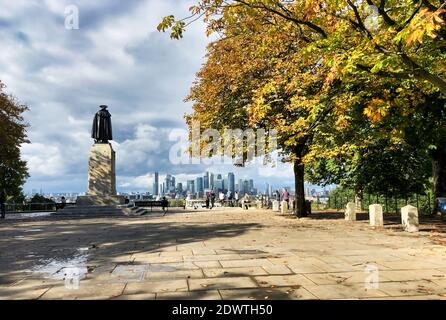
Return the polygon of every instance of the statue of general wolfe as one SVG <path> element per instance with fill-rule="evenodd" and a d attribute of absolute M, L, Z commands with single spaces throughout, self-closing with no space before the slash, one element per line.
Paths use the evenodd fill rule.
<path fill-rule="evenodd" d="M 95 140 L 95 143 L 107 143 L 111 140 L 113 140 L 112 134 L 111 113 L 107 110 L 108 106 L 102 105 L 100 110 L 96 113 L 93 121 L 91 137 Z"/>

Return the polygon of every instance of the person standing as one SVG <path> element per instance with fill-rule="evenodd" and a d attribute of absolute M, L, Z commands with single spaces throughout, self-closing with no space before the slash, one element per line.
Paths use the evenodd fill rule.
<path fill-rule="evenodd" d="M 215 202 L 216 196 L 214 191 L 212 191 L 211 196 L 211 209 L 215 207 Z"/>
<path fill-rule="evenodd" d="M 61 205 L 62 203 L 61 208 L 62 209 L 64 209 L 66 205 L 66 199 L 63 195 L 61 199 Z"/>
<path fill-rule="evenodd" d="M 233 196 L 231 191 L 228 191 L 227 194 L 228 203 L 230 207 L 233 207 Z"/>
<path fill-rule="evenodd" d="M 163 197 L 162 201 L 161 202 L 163 214 L 164 217 L 166 215 L 168 206 L 169 204 L 167 199 L 165 198 L 167 197 Z"/>
<path fill-rule="evenodd" d="M 206 198 L 205 202 L 206 206 L 206 210 L 207 209 L 211 208 L 209 207 L 210 203 L 210 194 L 208 193 L 206 193 Z"/>
<path fill-rule="evenodd" d="M 289 207 L 289 193 L 287 189 L 285 187 L 283 194 L 282 193 L 283 201 L 286 201 L 288 204 Z"/>
<path fill-rule="evenodd" d="M 5 219 L 6 215 L 6 192 L 3 188 L 1 191 L 0 189 L 0 211 L 1 215 L 0 217 L 1 219 Z"/>
<path fill-rule="evenodd" d="M 222 192 L 219 193 L 219 198 L 221 206 L 222 207 L 224 207 L 225 196 L 226 195 Z"/>
<path fill-rule="evenodd" d="M 237 208 L 239 205 L 239 192 L 238 191 L 236 192 L 235 193 L 234 197 Z"/>

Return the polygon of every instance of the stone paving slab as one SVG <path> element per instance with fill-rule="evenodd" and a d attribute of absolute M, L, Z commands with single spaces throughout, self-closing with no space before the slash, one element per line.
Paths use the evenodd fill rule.
<path fill-rule="evenodd" d="M 210 290 L 208 291 L 204 291 L 182 292 L 159 293 L 156 295 L 156 299 L 159 300 L 222 300 L 221 296 L 217 290 Z"/>
<path fill-rule="evenodd" d="M 211 212 L 200 210 L 175 214 L 129 218 L 97 217 L 78 219 L 5 220 L 0 223 L 0 299 L 194 299 L 408 299 L 446 299 L 446 246 L 432 238 L 432 232 L 409 234 L 393 226 L 374 230 L 364 221 L 348 223 L 341 219 L 293 219 L 289 216 L 276 216 L 265 210 L 248 210 L 231 209 Z M 84 270 L 77 290 L 66 288 L 62 275 L 66 269 L 74 266 Z M 377 289 L 366 289 L 371 270 L 375 270 Z M 437 234 L 434 236 L 446 239 L 446 235 Z"/>
<path fill-rule="evenodd" d="M 218 278 L 196 279 L 189 279 L 189 288 L 191 291 L 204 290 L 211 290 L 216 289 L 220 290 L 223 289 L 246 288 L 256 288 L 259 286 L 249 277 L 229 277 L 225 278 Z"/>
<path fill-rule="evenodd" d="M 209 278 L 222 277 L 246 276 L 251 276 L 266 275 L 268 274 L 263 268 L 259 267 L 239 267 L 237 268 L 223 268 L 207 269 L 203 269 L 205 276 Z"/>
<path fill-rule="evenodd" d="M 171 292 L 184 291 L 188 291 L 188 287 L 187 280 L 183 279 L 179 279 L 177 280 L 166 280 L 150 281 L 146 281 L 138 283 L 128 283 L 123 293 L 125 295 L 143 294 L 150 293 L 160 293 Z"/>
<path fill-rule="evenodd" d="M 52 287 L 41 296 L 40 299 L 47 300 L 58 300 L 63 299 L 69 300 L 76 299 L 101 300 L 110 299 L 121 295 L 125 287 L 125 284 L 100 284 L 88 285 L 82 284 L 79 289 L 69 289 L 62 285 Z"/>
<path fill-rule="evenodd" d="M 275 266 L 272 262 L 267 259 L 250 259 L 246 260 L 220 260 L 221 265 L 225 268 L 247 267 L 254 267 L 259 266 L 257 267 L 271 266 Z"/>
<path fill-rule="evenodd" d="M 309 285 L 303 287 L 319 299 L 327 300 L 328 299 L 332 300 L 335 299 L 345 299 L 372 298 L 385 297 L 389 295 L 377 289 L 366 289 L 363 284 L 355 284 L 351 285 L 341 284 L 334 285 Z"/>
<path fill-rule="evenodd" d="M 385 293 L 390 296 L 406 296 L 426 295 L 439 294 L 446 293 L 446 288 L 429 281 L 409 281 L 405 282 L 383 282 L 379 284 L 379 289 Z"/>
<path fill-rule="evenodd" d="M 287 266 L 283 265 L 276 265 L 272 266 L 264 266 L 262 267 L 268 274 L 273 275 L 281 275 L 292 274 L 293 272 Z"/>
<path fill-rule="evenodd" d="M 202 270 L 175 270 L 175 271 L 153 272 L 149 271 L 145 273 L 145 279 L 148 280 L 162 280 L 167 279 L 165 280 L 174 279 L 191 279 L 189 278 L 195 279 L 204 278 L 204 275 Z"/>
<path fill-rule="evenodd" d="M 258 282 L 260 287 L 294 287 L 298 288 L 305 285 L 314 285 L 314 283 L 306 277 L 302 275 L 278 275 L 274 276 L 257 276 L 253 278 Z"/>
<path fill-rule="evenodd" d="M 219 290 L 223 300 L 312 300 L 317 299 L 316 297 L 304 288 L 299 288 L 283 287 L 281 288 L 267 289 L 263 288 L 259 289 L 247 289 L 225 290 Z"/>

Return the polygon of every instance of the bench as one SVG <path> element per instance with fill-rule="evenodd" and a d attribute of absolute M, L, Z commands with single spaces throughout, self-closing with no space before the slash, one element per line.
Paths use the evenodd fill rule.
<path fill-rule="evenodd" d="M 242 209 L 247 210 L 253 206 L 257 205 L 256 204 L 255 202 L 251 201 L 245 201 L 241 200 L 240 202 Z"/>
<path fill-rule="evenodd" d="M 137 207 L 145 208 L 149 208 L 150 206 L 150 211 L 153 211 L 153 207 L 158 207 L 162 208 L 163 206 L 163 201 L 151 201 L 143 200 L 141 201 L 135 201 L 134 204 Z M 165 208 L 167 212 L 169 207 L 169 203 L 167 200 L 166 204 Z"/>

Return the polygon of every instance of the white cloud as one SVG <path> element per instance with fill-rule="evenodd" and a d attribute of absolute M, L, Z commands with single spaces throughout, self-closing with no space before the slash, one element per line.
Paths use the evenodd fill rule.
<path fill-rule="evenodd" d="M 152 183 L 147 172 L 173 173 L 181 180 L 192 179 L 206 170 L 206 166 L 173 166 L 168 159 L 169 147 L 175 143 L 167 138 L 172 129 L 185 129 L 183 114 L 191 111 L 190 105 L 183 102 L 196 73 L 202 64 L 206 45 L 209 40 L 205 37 L 203 23 L 197 22 L 190 27 L 181 41 L 172 41 L 167 34 L 158 33 L 155 28 L 163 16 L 170 14 L 182 17 L 188 14 L 188 9 L 194 1 L 190 0 L 108 0 L 100 1 L 78 0 L 0 0 L 0 35 L 2 42 L 0 53 L 0 77 L 8 86 L 7 90 L 29 105 L 30 109 L 25 116 L 30 125 L 28 132 L 32 144 L 22 147 L 24 159 L 28 161 L 31 176 L 25 189 L 39 188 L 69 191 L 85 191 L 87 176 L 88 155 L 92 142 L 90 137 L 91 121 L 100 104 L 108 104 L 112 115 L 114 139 L 113 145 L 116 150 L 118 178 L 123 189 L 151 188 Z M 78 5 L 80 16 L 80 30 L 67 30 L 64 25 L 65 6 L 72 4 Z M 215 172 L 237 172 L 240 177 L 259 177 L 257 168 L 238 169 L 231 167 L 214 167 Z M 259 173 L 272 180 L 276 177 L 287 178 L 289 171 L 273 172 L 263 171 Z"/>

